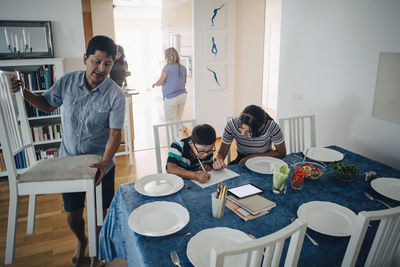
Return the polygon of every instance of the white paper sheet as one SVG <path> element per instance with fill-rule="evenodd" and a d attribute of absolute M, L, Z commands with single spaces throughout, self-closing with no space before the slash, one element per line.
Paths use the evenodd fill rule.
<path fill-rule="evenodd" d="M 226 168 L 225 169 L 217 171 L 216 170 L 212 170 L 208 172 L 211 176 L 211 178 L 205 183 L 201 183 L 197 181 L 193 181 L 194 183 L 203 188 L 205 188 L 209 186 L 214 185 L 226 180 L 239 176 L 239 174 L 230 170 Z"/>

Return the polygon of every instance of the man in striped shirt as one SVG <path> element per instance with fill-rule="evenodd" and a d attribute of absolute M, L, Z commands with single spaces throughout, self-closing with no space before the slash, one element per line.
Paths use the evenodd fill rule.
<path fill-rule="evenodd" d="M 230 148 L 231 143 L 235 139 L 236 142 L 238 155 L 236 159 L 229 164 L 243 163 L 252 157 L 265 156 L 280 158 L 284 157 L 286 154 L 286 148 L 282 131 L 278 125 L 261 107 L 254 105 L 250 105 L 245 108 L 239 117 L 229 120 L 225 128 L 222 141 L 214 163 L 213 168 L 217 170 L 222 169 L 226 167 L 224 160 Z M 274 143 L 275 149 L 271 148 Z"/>
<path fill-rule="evenodd" d="M 167 162 L 167 169 L 168 173 L 175 174 L 183 178 L 195 180 L 205 184 L 211 177 L 208 171 L 212 170 L 212 160 L 215 149 L 216 133 L 213 127 L 207 124 L 203 124 L 195 126 L 192 132 L 192 136 L 177 140 L 172 143 L 169 150 Z"/>

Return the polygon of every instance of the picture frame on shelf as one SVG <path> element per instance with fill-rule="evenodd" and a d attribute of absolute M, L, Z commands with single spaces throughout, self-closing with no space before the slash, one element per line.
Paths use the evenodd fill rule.
<path fill-rule="evenodd" d="M 51 21 L 28 21 L 6 20 L 0 20 L 0 60 L 5 59 L 14 59 L 37 58 L 54 58 L 54 52 L 52 38 Z"/>

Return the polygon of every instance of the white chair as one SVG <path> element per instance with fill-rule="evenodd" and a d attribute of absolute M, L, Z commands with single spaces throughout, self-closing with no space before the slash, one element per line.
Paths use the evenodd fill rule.
<path fill-rule="evenodd" d="M 156 157 L 157 165 L 157 173 L 162 173 L 163 171 L 161 156 L 161 146 L 160 133 L 160 129 L 165 128 L 165 136 L 162 137 L 166 139 L 166 144 L 163 144 L 163 147 L 169 147 L 174 140 L 184 137 L 184 133 L 185 125 L 190 125 L 191 129 L 195 128 L 196 120 L 194 119 L 188 120 L 169 122 L 160 124 L 153 125 L 154 141 Z"/>
<path fill-rule="evenodd" d="M 231 161 L 231 155 L 232 143 L 236 141 L 234 140 L 233 140 L 230 147 L 229 148 L 227 155 L 227 163 L 229 164 Z M 226 117 L 225 121 L 227 122 L 232 119 L 236 117 L 234 116 L 226 116 Z M 221 141 L 222 143 L 222 138 Z"/>
<path fill-rule="evenodd" d="M 379 226 L 370 249 L 364 266 L 378 266 L 382 267 L 387 266 L 395 266 L 394 263 L 396 253 L 399 253 L 400 235 L 400 205 L 399 207 L 376 211 L 363 211 L 359 213 L 353 226 L 350 240 L 341 266 L 344 267 L 351 266 L 355 266 L 366 232 L 367 232 L 370 221 L 380 220 Z"/>
<path fill-rule="evenodd" d="M 94 155 L 88 155 L 73 157 L 57 158 L 42 160 L 37 162 L 23 98 L 21 93 L 12 94 L 10 90 L 10 75 L 18 75 L 14 72 L 10 72 L 0 71 L 0 141 L 8 176 L 10 193 L 9 212 L 8 219 L 5 263 L 10 265 L 13 261 L 15 246 L 16 231 L 18 208 L 18 196 L 23 195 L 29 195 L 29 200 L 27 230 L 28 235 L 33 233 L 34 225 L 36 198 L 36 194 L 44 194 L 74 192 L 81 192 L 85 191 L 87 194 L 87 213 L 89 244 L 89 256 L 96 256 L 96 224 L 95 201 L 95 191 L 94 182 L 97 169 L 87 167 L 100 161 L 102 156 Z M 21 152 L 25 153 L 26 157 L 27 167 L 23 172 L 17 170 L 14 156 Z M 101 184 L 96 189 L 97 198 L 98 220 L 98 224 L 102 225 L 102 203 Z"/>
<path fill-rule="evenodd" d="M 282 131 L 284 136 L 287 149 L 287 153 L 294 153 L 303 151 L 307 148 L 316 146 L 316 136 L 315 115 L 311 115 L 307 116 L 301 116 L 297 117 L 283 118 L 279 119 L 279 125 Z"/>
<path fill-rule="evenodd" d="M 262 261 L 262 266 L 279 266 L 285 241 L 289 237 L 291 237 L 284 265 L 285 267 L 292 266 L 297 266 L 297 265 L 301 250 L 307 225 L 297 220 L 280 230 L 267 236 L 243 243 L 239 244 L 234 244 L 228 251 L 221 247 L 211 249 L 210 267 L 223 267 L 226 257 L 234 255 L 243 255 L 243 262 L 239 265 L 244 266 L 249 266 L 253 267 L 260 266 Z"/>
<path fill-rule="evenodd" d="M 116 156 L 125 155 L 129 155 L 129 159 L 130 165 L 133 165 L 133 150 L 131 124 L 131 111 L 132 113 L 131 106 L 132 100 L 131 96 L 127 97 L 126 98 L 125 109 L 124 130 L 124 151 L 118 152 L 114 155 Z"/>

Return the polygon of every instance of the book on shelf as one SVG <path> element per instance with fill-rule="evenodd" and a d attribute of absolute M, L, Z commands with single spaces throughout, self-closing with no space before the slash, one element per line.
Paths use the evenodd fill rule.
<path fill-rule="evenodd" d="M 60 108 L 56 108 L 55 110 L 50 113 L 46 113 L 42 112 L 36 108 L 34 107 L 26 101 L 25 100 L 26 111 L 29 118 L 38 117 L 53 115 L 60 115 Z"/>
<path fill-rule="evenodd" d="M 14 159 L 16 166 L 17 169 L 22 169 L 27 167 L 27 161 L 26 152 L 24 151 L 22 151 L 20 152 L 14 156 Z M 0 148 L 0 172 L 8 171 L 6 169 L 6 168 L 4 156 L 3 152 Z"/>
<path fill-rule="evenodd" d="M 62 130 L 61 123 L 57 123 L 53 124 L 49 124 L 40 126 L 37 126 L 31 127 L 32 136 L 34 142 L 38 142 L 50 140 L 57 140 L 61 139 L 62 135 Z"/>
<path fill-rule="evenodd" d="M 25 84 L 25 87 L 32 91 L 37 91 L 46 90 L 50 88 L 54 83 L 54 74 L 53 65 L 40 65 L 36 70 L 28 72 L 22 71 L 21 76 Z"/>
<path fill-rule="evenodd" d="M 4 159 L 3 153 L 0 149 L 0 172 L 2 172 L 6 171 L 6 169 Z"/>
<path fill-rule="evenodd" d="M 39 149 L 35 151 L 37 160 L 52 158 L 59 157 L 59 148 L 49 148 L 47 149 Z M 15 155 L 14 159 L 16 166 L 17 169 L 22 169 L 27 168 L 27 156 L 25 151 L 22 151 Z M 0 172 L 4 172 L 7 171 L 2 150 L 0 150 Z"/>
<path fill-rule="evenodd" d="M 253 215 L 256 215 L 262 212 L 267 211 L 268 211 L 276 206 L 276 203 L 265 198 L 259 195 L 255 195 L 239 199 L 232 195 L 229 195 L 228 198 L 231 201 L 247 211 L 249 213 Z"/>
<path fill-rule="evenodd" d="M 59 157 L 59 148 L 50 148 L 48 149 L 40 149 L 36 150 L 36 154 L 37 160 L 39 160 L 53 158 Z"/>

